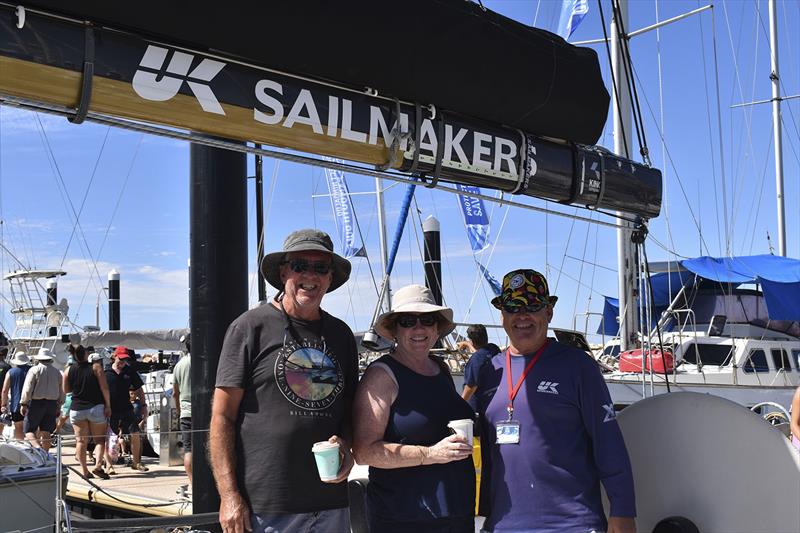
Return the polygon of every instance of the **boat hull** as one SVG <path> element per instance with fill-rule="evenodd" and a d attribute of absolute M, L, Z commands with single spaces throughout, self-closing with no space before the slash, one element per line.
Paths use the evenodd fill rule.
<path fill-rule="evenodd" d="M 727 399 L 748 408 L 763 402 L 772 402 L 777 403 L 787 409 L 791 404 L 792 399 L 796 386 L 792 385 L 783 387 L 766 387 L 758 386 L 691 383 L 683 382 L 674 383 L 670 382 L 670 392 L 691 392 L 703 394 L 709 394 Z M 644 392 L 641 379 L 628 379 L 626 380 L 607 380 L 606 382 L 614 404 L 619 407 L 628 406 L 646 397 L 664 394 L 668 392 L 665 383 L 645 383 Z"/>

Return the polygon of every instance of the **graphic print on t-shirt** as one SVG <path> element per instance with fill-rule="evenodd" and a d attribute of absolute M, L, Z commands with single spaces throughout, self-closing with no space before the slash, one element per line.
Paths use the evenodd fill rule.
<path fill-rule="evenodd" d="M 310 410 L 320 410 L 329 407 L 341 393 L 344 387 L 343 372 L 338 360 L 330 355 L 324 343 L 316 339 L 304 339 L 299 343 L 289 341 L 278 351 L 275 363 L 275 380 L 284 397 L 297 407 Z"/>

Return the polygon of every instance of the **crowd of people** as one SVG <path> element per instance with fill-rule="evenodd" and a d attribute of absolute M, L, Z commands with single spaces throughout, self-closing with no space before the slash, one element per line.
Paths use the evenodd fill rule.
<path fill-rule="evenodd" d="M 335 253 L 329 235 L 310 228 L 290 233 L 281 250 L 264 256 L 260 272 L 278 292 L 270 302 L 242 314 L 229 326 L 221 351 L 212 408 L 209 445 L 211 467 L 221 499 L 219 519 L 225 533 L 289 531 L 329 532 L 350 531 L 347 478 L 354 462 L 369 466 L 366 515 L 372 532 L 473 532 L 476 488 L 470 437 L 449 431 L 448 424 L 473 420 L 481 435 L 482 466 L 480 505 L 484 531 L 634 533 L 635 504 L 631 466 L 606 385 L 595 362 L 584 353 L 546 337 L 557 296 L 550 295 L 545 277 L 531 269 L 514 270 L 503 278 L 502 293 L 493 300 L 510 343 L 504 350 L 489 343 L 484 327 L 476 326 L 467 331 L 475 355 L 468 365 L 464 391 L 456 391 L 447 366 L 431 352 L 437 341 L 455 328 L 452 309 L 436 303 L 430 290 L 414 284 L 395 291 L 391 310 L 377 318 L 375 330 L 394 343 L 393 351 L 373 362 L 358 382 L 358 352 L 350 327 L 320 308 L 324 296 L 346 283 L 351 269 L 349 261 Z M 311 448 L 323 443 L 339 448 L 339 470 L 334 477 L 319 474 Z M 608 518 L 604 511 L 599 490 L 602 483 L 611 504 Z"/>
<path fill-rule="evenodd" d="M 69 344 L 69 361 L 63 371 L 57 370 L 53 364 L 55 358 L 49 349 L 41 348 L 31 358 L 24 351 L 17 351 L 10 360 L 11 368 L 6 371 L 3 379 L 0 409 L 14 426 L 14 437 L 19 440 L 25 440 L 33 447 L 49 450 L 52 445 L 52 438 L 69 420 L 76 438 L 75 453 L 83 477 L 107 479 L 116 474 L 114 469 L 115 461 L 106 442 L 107 436 L 113 435 L 130 442 L 132 461 L 130 465 L 133 470 L 144 472 L 149 470 L 141 461 L 140 425 L 147 415 L 142 379 L 131 365 L 131 350 L 123 346 L 117 346 L 107 369 L 103 365 L 103 357 L 92 348 Z M 89 458 L 94 462 L 90 471 Z"/>

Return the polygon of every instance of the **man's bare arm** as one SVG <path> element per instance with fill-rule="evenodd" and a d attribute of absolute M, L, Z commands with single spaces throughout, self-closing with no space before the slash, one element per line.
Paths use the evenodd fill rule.
<path fill-rule="evenodd" d="M 7 407 L 9 399 L 10 385 L 10 376 L 7 372 L 2 387 L 2 392 L 0 398 L 0 403 L 3 407 Z"/>
<path fill-rule="evenodd" d="M 228 387 L 217 387 L 215 390 L 211 416 L 209 442 L 210 464 L 220 497 L 219 521 L 226 533 L 241 533 L 252 530 L 250 523 L 250 510 L 240 493 L 236 478 L 236 461 L 235 442 L 236 422 L 244 390 L 240 388 Z"/>

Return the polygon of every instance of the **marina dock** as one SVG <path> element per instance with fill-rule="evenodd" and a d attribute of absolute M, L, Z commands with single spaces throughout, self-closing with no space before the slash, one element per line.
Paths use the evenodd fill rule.
<path fill-rule="evenodd" d="M 192 504 L 190 496 L 186 493 L 189 482 L 182 465 L 174 466 L 161 466 L 156 458 L 143 457 L 142 462 L 149 468 L 149 472 L 140 472 L 123 465 L 115 465 L 114 470 L 118 473 L 106 480 L 95 477 L 87 480 L 80 475 L 80 467 L 74 453 L 74 445 L 64 445 L 62 449 L 63 466 L 69 470 L 69 478 L 66 494 L 66 500 L 73 509 L 88 517 L 101 518 L 144 516 L 164 517 L 192 515 Z"/>

